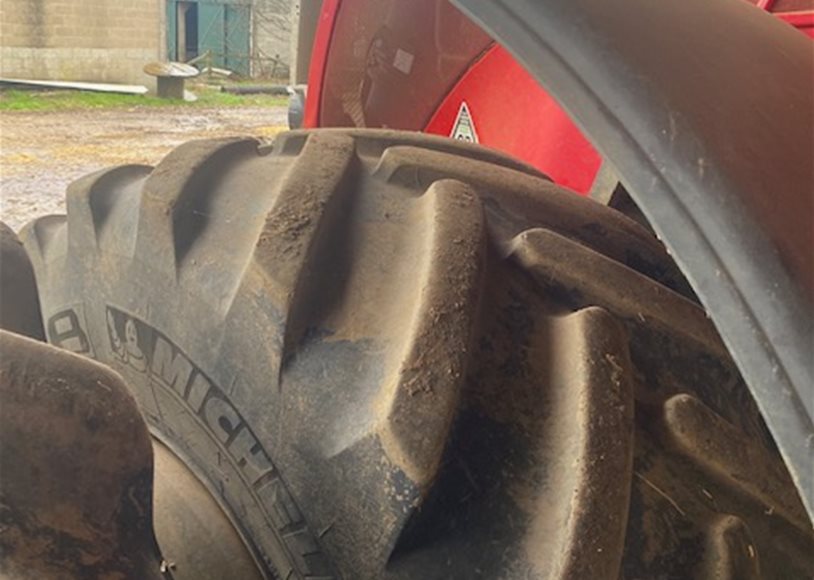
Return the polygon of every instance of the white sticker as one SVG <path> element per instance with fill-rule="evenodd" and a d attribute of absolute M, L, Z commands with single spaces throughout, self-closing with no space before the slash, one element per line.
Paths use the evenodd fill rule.
<path fill-rule="evenodd" d="M 463 101 L 458 112 L 457 117 L 453 126 L 450 136 L 455 139 L 472 143 L 479 143 L 479 141 L 473 120 L 467 104 Z"/>
<path fill-rule="evenodd" d="M 400 71 L 406 75 L 410 74 L 414 60 L 414 55 L 401 49 L 397 49 L 393 64 L 394 68 Z"/>

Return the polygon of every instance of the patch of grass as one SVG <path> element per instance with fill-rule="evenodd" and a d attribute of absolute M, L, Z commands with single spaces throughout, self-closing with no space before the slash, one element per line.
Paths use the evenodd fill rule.
<path fill-rule="evenodd" d="M 0 111 L 53 111 L 171 106 L 182 107 L 265 107 L 286 106 L 289 100 L 285 97 L 268 95 L 238 95 L 223 93 L 216 89 L 200 85 L 189 87 L 198 98 L 195 102 L 161 99 L 151 95 L 128 95 L 71 90 L 45 91 L 0 90 Z"/>
<path fill-rule="evenodd" d="M 192 90 L 198 98 L 198 101 L 192 105 L 218 107 L 238 107 L 242 106 L 259 107 L 288 106 L 288 97 L 284 96 L 263 94 L 241 95 L 230 94 L 210 89 L 200 90 L 193 87 Z"/>
<path fill-rule="evenodd" d="M 0 111 L 51 111 L 77 109 L 91 109 L 158 105 L 158 100 L 153 97 L 77 91 L 49 91 L 45 92 L 18 90 L 10 90 L 0 93 Z"/>

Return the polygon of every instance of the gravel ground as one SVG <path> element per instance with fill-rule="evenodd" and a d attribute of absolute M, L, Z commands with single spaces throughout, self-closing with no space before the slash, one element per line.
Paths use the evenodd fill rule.
<path fill-rule="evenodd" d="M 0 117 L 0 218 L 16 231 L 36 216 L 64 212 L 64 194 L 69 183 L 86 174 L 113 165 L 128 163 L 155 164 L 171 149 L 188 140 L 236 135 L 251 135 L 264 139 L 270 139 L 287 125 L 287 107 L 198 109 L 161 108 L 145 108 L 43 112 L 4 112 Z"/>

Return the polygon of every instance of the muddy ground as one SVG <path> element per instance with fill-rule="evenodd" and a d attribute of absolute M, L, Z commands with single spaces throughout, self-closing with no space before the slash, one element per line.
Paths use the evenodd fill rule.
<path fill-rule="evenodd" d="M 125 109 L 40 112 L 3 112 L 0 116 L 0 218 L 16 231 L 33 218 L 41 215 L 64 212 L 64 196 L 67 184 L 83 175 L 112 165 L 128 163 L 156 164 L 170 149 L 188 140 L 236 135 L 252 135 L 268 140 L 287 126 L 286 107 L 225 108 L 139 108 Z"/>

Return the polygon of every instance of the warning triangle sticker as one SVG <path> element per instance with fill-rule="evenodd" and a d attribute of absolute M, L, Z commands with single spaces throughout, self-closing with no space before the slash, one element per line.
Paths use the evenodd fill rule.
<path fill-rule="evenodd" d="M 479 141 L 472 117 L 468 106 L 466 102 L 462 102 L 450 135 L 454 139 L 474 143 L 478 143 Z"/>

